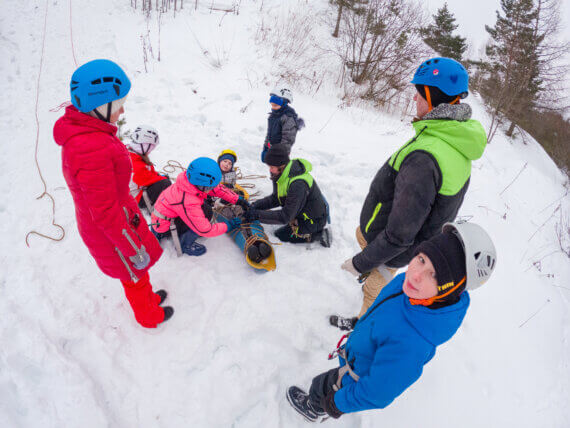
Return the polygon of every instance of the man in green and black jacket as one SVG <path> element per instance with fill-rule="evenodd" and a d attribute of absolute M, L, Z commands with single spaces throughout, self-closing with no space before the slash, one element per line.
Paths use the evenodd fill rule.
<path fill-rule="evenodd" d="M 415 97 L 417 116 L 413 122 L 415 136 L 394 153 L 381 168 L 373 179 L 362 209 L 356 235 L 362 251 L 343 263 L 342 268 L 358 276 L 367 277 L 363 287 L 364 301 L 358 317 L 344 318 L 334 315 L 330 319 L 331 323 L 343 329 L 351 329 L 358 318 L 363 315 L 374 301 L 382 289 L 393 277 L 397 269 L 408 264 L 418 244 L 436 235 L 445 223 L 454 220 L 467 192 L 471 171 L 471 161 L 481 158 L 487 142 L 485 130 L 479 122 L 471 119 L 471 106 L 458 102 L 468 94 L 468 75 L 464 67 L 456 61 L 448 58 L 433 58 L 421 64 L 412 81 L 417 90 Z"/>
<path fill-rule="evenodd" d="M 328 217 L 328 206 L 316 182 L 310 173 L 312 166 L 307 160 L 301 159 L 290 160 L 287 148 L 283 145 L 274 145 L 268 151 L 263 161 L 269 166 L 271 178 L 273 182 L 273 193 L 266 197 L 253 203 L 245 215 L 247 221 L 259 220 L 261 223 L 286 225 L 275 231 L 275 235 L 282 241 L 295 243 L 318 242 L 325 247 L 329 247 L 331 240 L 329 230 L 325 228 Z M 271 210 L 277 207 L 282 207 L 278 210 Z"/>

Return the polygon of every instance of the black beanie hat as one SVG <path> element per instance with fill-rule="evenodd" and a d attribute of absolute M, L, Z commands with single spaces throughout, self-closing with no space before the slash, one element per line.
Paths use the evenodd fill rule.
<path fill-rule="evenodd" d="M 450 103 L 456 99 L 457 95 L 450 96 L 446 94 L 438 88 L 434 86 L 428 86 L 430 94 L 431 103 L 434 108 L 439 105 L 446 103 Z M 427 100 L 425 89 L 424 85 L 415 84 L 417 90 L 424 100 Z"/>
<path fill-rule="evenodd" d="M 434 298 L 425 300 L 430 300 L 428 307 L 434 309 L 456 303 L 459 299 L 460 294 L 465 290 L 466 282 L 466 274 L 465 253 L 462 245 L 457 236 L 453 232 L 449 231 L 437 235 L 428 240 L 423 242 L 416 247 L 415 254 L 423 253 L 429 258 L 435 269 L 436 273 L 438 293 Z"/>
<path fill-rule="evenodd" d="M 276 167 L 288 164 L 290 160 L 289 156 L 289 152 L 286 146 L 282 144 L 277 144 L 270 147 L 265 156 L 264 163 L 270 166 L 274 166 Z"/>

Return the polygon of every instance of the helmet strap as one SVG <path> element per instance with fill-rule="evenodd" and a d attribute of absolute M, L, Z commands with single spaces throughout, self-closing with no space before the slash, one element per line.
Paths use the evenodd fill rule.
<path fill-rule="evenodd" d="M 429 88 L 427 85 L 424 85 L 425 94 L 426 96 L 426 100 L 428 104 L 428 112 L 431 112 L 433 108 L 431 100 L 431 96 Z"/>
<path fill-rule="evenodd" d="M 458 95 L 453 101 L 448 104 L 454 105 L 452 104 L 459 104 L 460 102 L 460 96 Z"/>
<path fill-rule="evenodd" d="M 104 121 L 106 122 L 110 122 L 112 105 L 112 102 L 108 102 L 110 103 L 107 103 L 107 113 L 106 118 L 98 111 L 98 107 L 93 110 L 95 114 L 99 119 Z"/>
<path fill-rule="evenodd" d="M 443 294 L 434 296 L 430 298 L 426 299 L 409 299 L 411 304 L 414 305 L 429 306 L 438 301 L 442 301 L 446 297 L 450 295 L 462 285 L 466 282 L 466 277 L 463 277 L 456 285 Z"/>

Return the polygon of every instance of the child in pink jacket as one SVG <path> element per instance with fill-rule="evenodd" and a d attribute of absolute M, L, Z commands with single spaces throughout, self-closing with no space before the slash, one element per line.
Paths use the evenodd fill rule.
<path fill-rule="evenodd" d="M 204 201 L 209 196 L 218 197 L 232 204 L 238 204 L 245 203 L 235 193 L 220 184 L 221 174 L 219 166 L 213 159 L 202 157 L 191 162 L 186 172 L 179 174 L 175 183 L 161 193 L 154 207 L 152 217 L 153 231 L 159 240 L 168 235 L 173 220 L 179 237 L 182 252 L 189 255 L 200 256 L 206 252 L 206 247 L 194 241 L 198 236 L 207 237 L 215 237 L 230 231 L 240 226 L 242 220 L 238 217 L 218 223 L 210 223 L 211 215 L 211 210 L 206 214 Z"/>

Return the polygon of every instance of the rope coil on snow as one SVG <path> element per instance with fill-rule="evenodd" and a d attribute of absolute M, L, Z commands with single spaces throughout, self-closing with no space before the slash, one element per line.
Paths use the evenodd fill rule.
<path fill-rule="evenodd" d="M 173 174 L 175 173 L 178 168 L 182 171 L 186 171 L 186 168 L 183 167 L 180 162 L 179 162 L 175 160 L 168 160 L 166 164 L 160 172 L 167 174 Z"/>
<path fill-rule="evenodd" d="M 60 229 L 62 233 L 60 238 L 55 238 L 33 230 L 27 233 L 25 240 L 27 246 L 30 247 L 28 239 L 30 235 L 36 235 L 55 241 L 61 241 L 65 236 L 65 229 L 60 225 L 55 222 L 55 201 L 51 194 L 47 190 L 47 185 L 40 168 L 38 160 L 39 135 L 40 125 L 38 115 L 39 96 L 41 75 L 43 65 L 43 61 L 45 49 L 45 43 L 47 23 L 48 8 L 49 0 L 46 0 L 46 8 L 45 12 L 43 33 L 42 48 L 39 69 L 36 90 L 35 112 L 36 128 L 35 159 L 36 166 L 40 177 L 44 187 L 44 191 L 40 196 L 36 198 L 38 200 L 46 196 L 52 201 L 52 225 Z"/>
<path fill-rule="evenodd" d="M 241 171 L 239 167 L 235 167 L 236 173 L 236 181 L 239 180 L 252 180 L 266 178 L 268 177 L 264 175 L 254 175 L 256 174 L 244 176 Z M 245 189 L 252 189 L 256 188 L 256 185 L 252 183 L 240 183 L 240 186 Z M 249 194 L 250 198 L 253 197 L 258 196 L 260 195 L 260 191 L 256 191 L 256 192 Z"/>

